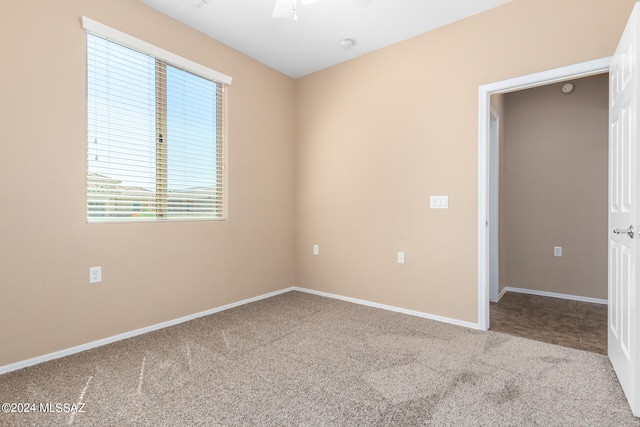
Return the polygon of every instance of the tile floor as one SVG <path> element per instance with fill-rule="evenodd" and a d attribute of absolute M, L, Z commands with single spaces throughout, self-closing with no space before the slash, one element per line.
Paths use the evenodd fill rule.
<path fill-rule="evenodd" d="M 582 302 L 549 297 L 507 292 L 498 303 L 491 303 L 490 310 L 490 330 L 578 349 L 605 354 L 607 353 L 607 305 Z"/>

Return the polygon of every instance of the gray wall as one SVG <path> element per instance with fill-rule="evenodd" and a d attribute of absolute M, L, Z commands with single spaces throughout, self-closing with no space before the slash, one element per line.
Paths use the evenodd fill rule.
<path fill-rule="evenodd" d="M 575 91 L 567 95 L 561 92 L 562 83 L 506 94 L 504 101 L 504 161 L 501 176 L 503 195 L 502 237 L 501 258 L 505 261 L 500 285 L 603 299 L 607 299 L 607 202 L 608 138 L 608 74 L 575 80 Z M 562 258 L 554 257 L 553 246 L 560 246 L 564 249 Z"/>

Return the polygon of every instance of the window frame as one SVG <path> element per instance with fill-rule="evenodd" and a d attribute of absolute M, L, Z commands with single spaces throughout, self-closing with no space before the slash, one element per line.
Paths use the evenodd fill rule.
<path fill-rule="evenodd" d="M 86 199 L 85 208 L 85 218 L 88 224 L 113 223 L 204 221 L 213 221 L 226 220 L 228 215 L 228 178 L 227 165 L 228 161 L 227 114 L 227 89 L 231 84 L 232 78 L 224 74 L 146 42 L 84 16 L 82 16 L 82 27 L 86 32 L 150 56 L 156 59 L 156 64 L 160 61 L 177 69 L 193 74 L 221 85 L 221 91 L 223 95 L 220 116 L 222 120 L 222 133 L 220 142 L 222 151 L 222 164 L 215 169 L 221 168 L 222 186 L 221 199 L 222 197 L 220 216 L 202 217 L 177 217 L 173 218 L 156 209 L 155 217 L 132 218 L 124 217 L 120 218 L 112 217 L 106 217 L 102 218 L 89 216 L 89 207 L 90 203 L 88 190 L 89 180 L 89 174 L 88 163 L 85 175 L 85 195 Z M 156 175 L 156 179 L 163 179 L 166 181 L 166 177 L 160 178 Z M 87 134 L 87 129 L 85 129 L 85 139 Z M 84 149 L 88 150 L 86 144 Z M 89 112 L 86 107 L 85 112 Z M 166 119 L 164 123 L 166 128 Z"/>

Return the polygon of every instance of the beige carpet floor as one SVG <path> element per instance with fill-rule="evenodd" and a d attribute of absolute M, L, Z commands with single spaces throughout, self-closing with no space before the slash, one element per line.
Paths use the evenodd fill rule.
<path fill-rule="evenodd" d="M 389 426 L 640 426 L 640 422 L 633 417 L 606 356 L 493 332 L 483 332 L 298 292 L 291 292 L 192 321 L 0 376 L 0 402 L 84 403 L 83 413 L 0 413 L 0 426 L 42 426 L 65 425 L 96 426 Z"/>

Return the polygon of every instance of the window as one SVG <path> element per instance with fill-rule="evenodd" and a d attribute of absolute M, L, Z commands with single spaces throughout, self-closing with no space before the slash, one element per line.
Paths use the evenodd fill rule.
<path fill-rule="evenodd" d="M 83 24 L 87 31 L 87 222 L 104 222 L 207 219 L 224 219 L 225 206 L 224 93 L 230 78 L 83 17 Z"/>

